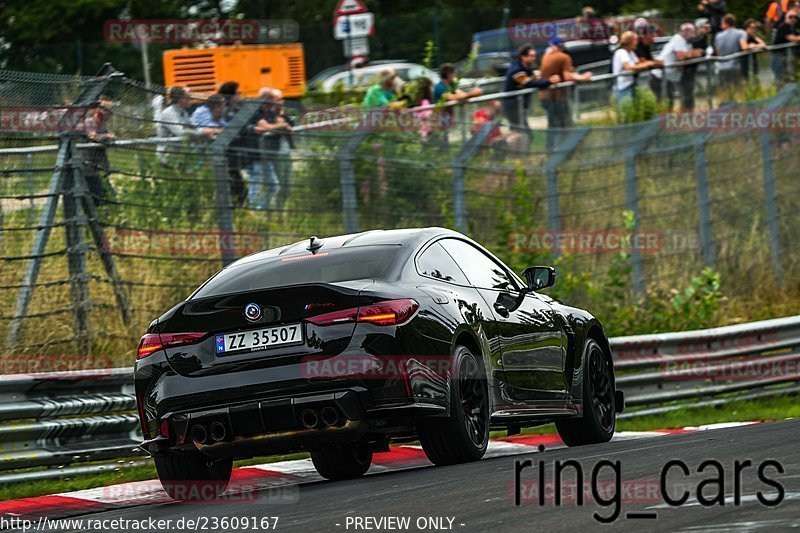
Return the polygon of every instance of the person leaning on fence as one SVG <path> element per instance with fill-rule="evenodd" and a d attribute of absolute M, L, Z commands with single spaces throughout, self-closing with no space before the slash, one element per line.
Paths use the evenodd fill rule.
<path fill-rule="evenodd" d="M 276 199 L 276 205 L 278 209 L 282 209 L 291 192 L 292 170 L 292 163 L 291 152 L 295 148 L 294 135 L 295 122 L 286 112 L 282 90 L 273 89 L 273 104 L 265 120 L 267 124 L 271 126 L 273 133 L 265 138 L 266 149 L 274 156 L 273 163 L 275 170 L 280 181 L 280 189 Z"/>
<path fill-rule="evenodd" d="M 662 49 L 658 57 L 665 67 L 662 73 L 654 71 L 654 75 L 658 76 L 660 80 L 662 75 L 666 80 L 666 96 L 668 101 L 669 109 L 672 110 L 674 102 L 674 94 L 676 89 L 680 89 L 681 106 L 683 111 L 693 110 L 693 97 L 694 85 L 681 84 L 683 67 L 674 63 L 705 56 L 705 51 L 693 48 L 690 41 L 695 38 L 696 32 L 694 24 L 687 22 L 680 25 L 679 30 Z"/>
<path fill-rule="evenodd" d="M 723 17 L 722 24 L 722 31 L 717 34 L 714 38 L 714 51 L 716 56 L 723 57 L 739 53 L 743 48 L 742 44 L 746 45 L 747 36 L 744 30 L 736 28 L 736 17 L 732 14 L 728 13 Z M 718 73 L 720 88 L 728 93 L 729 99 L 733 96 L 732 92 L 738 87 L 741 81 L 741 64 L 739 59 L 730 59 L 728 60 L 722 60 L 717 63 Z"/>
<path fill-rule="evenodd" d="M 247 188 L 242 175 L 242 171 L 249 161 L 249 156 L 245 153 L 246 149 L 239 143 L 246 142 L 243 136 L 239 136 L 229 146 L 227 162 L 232 199 L 236 207 L 242 207 L 246 203 L 247 195 Z M 221 84 L 217 92 L 225 101 L 225 120 L 227 125 L 239 110 L 242 98 L 239 88 L 239 83 L 235 81 L 228 81 Z"/>
<path fill-rule="evenodd" d="M 113 143 L 116 136 L 110 131 L 109 124 L 112 117 L 113 104 L 111 98 L 107 95 L 102 95 L 92 107 L 87 115 L 85 123 L 87 140 L 92 144 L 88 147 L 81 148 L 79 152 L 81 156 L 83 166 L 82 171 L 89 191 L 97 205 L 103 204 L 107 199 L 110 188 L 108 181 L 108 176 L 110 172 L 110 166 L 107 153 L 107 145 Z"/>
<path fill-rule="evenodd" d="M 390 109 L 400 109 L 406 102 L 399 101 L 395 88 L 395 83 L 396 73 L 393 68 L 389 67 L 380 71 L 376 80 L 367 90 L 362 105 L 363 108 L 368 108 L 387 107 Z"/>
<path fill-rule="evenodd" d="M 758 31 L 761 25 L 754 19 L 747 19 L 743 26 L 746 37 L 741 44 L 742 50 L 751 52 L 751 54 L 740 59 L 741 72 L 744 80 L 750 80 L 751 78 L 757 82 L 759 73 L 758 60 L 758 56 L 755 52 L 759 50 L 763 50 L 767 45 L 758 35 Z"/>
<path fill-rule="evenodd" d="M 237 146 L 242 153 L 240 160 L 248 174 L 249 180 L 247 187 L 247 202 L 250 209 L 264 210 L 274 207 L 274 200 L 280 188 L 280 184 L 271 160 L 268 156 L 262 153 L 259 137 L 268 130 L 259 124 L 267 115 L 273 104 L 273 92 L 271 88 L 264 87 L 259 92 L 258 98 L 262 103 L 246 125 Z"/>
<path fill-rule="evenodd" d="M 777 25 L 772 45 L 783 45 L 800 42 L 800 11 L 793 9 L 786 13 L 784 20 Z M 776 85 L 781 85 L 786 81 L 786 73 L 787 61 L 797 56 L 797 47 L 793 47 L 789 55 L 787 48 L 784 48 L 772 51 L 771 64 Z"/>
<path fill-rule="evenodd" d="M 695 30 L 694 37 L 688 39 L 690 47 L 690 52 L 688 58 L 693 59 L 704 57 L 713 53 L 713 49 L 710 43 L 712 27 L 708 18 L 699 18 L 694 21 Z M 699 65 L 696 63 L 682 66 L 680 78 L 680 86 L 681 104 L 683 111 L 693 111 L 695 107 L 695 97 L 696 77 Z"/>
<path fill-rule="evenodd" d="M 655 27 L 648 22 L 647 19 L 639 17 L 634 21 L 633 28 L 637 36 L 637 45 L 635 51 L 638 58 L 643 61 L 649 61 L 653 69 L 659 69 L 663 68 L 663 62 L 654 58 L 652 51 L 652 45 L 656 32 Z M 651 73 L 649 80 L 649 86 L 651 90 L 656 96 L 657 100 L 661 100 L 661 84 L 659 78 Z"/>
<path fill-rule="evenodd" d="M 285 114 L 283 95 L 280 90 L 264 88 L 260 91 L 259 96 L 264 102 L 256 114 L 252 123 L 252 132 L 258 135 L 263 135 L 263 145 L 264 150 L 261 165 L 263 169 L 261 174 L 266 181 L 266 196 L 264 192 L 264 187 L 259 188 L 251 186 L 249 199 L 251 207 L 261 208 L 272 207 L 281 209 L 289 195 L 291 184 L 291 150 L 295 147 L 292 135 L 294 124 L 293 120 Z"/>
<path fill-rule="evenodd" d="M 213 127 L 195 128 L 192 123 L 191 118 L 187 110 L 191 104 L 193 97 L 182 87 L 172 87 L 169 91 L 168 97 L 170 105 L 165 108 L 160 114 L 160 119 L 156 124 L 157 137 L 162 138 L 171 138 L 176 137 L 188 139 L 195 138 L 214 139 L 222 129 Z M 174 163 L 171 153 L 176 145 L 167 143 L 159 143 L 157 147 L 157 157 L 161 163 L 168 166 Z"/>
<path fill-rule="evenodd" d="M 556 137 L 559 132 L 555 130 L 571 127 L 573 123 L 569 103 L 570 87 L 563 88 L 551 88 L 538 91 L 540 102 L 547 115 L 548 131 L 546 144 L 548 151 L 552 150 L 556 143 Z M 577 83 L 590 81 L 591 77 L 591 72 L 576 74 L 571 57 L 565 52 L 565 41 L 559 35 L 551 39 L 547 50 L 543 57 L 541 67 L 541 76 L 548 79 L 552 76 L 557 75 L 561 81 L 566 82 L 572 81 Z"/>
<path fill-rule="evenodd" d="M 203 104 L 197 107 L 191 117 L 191 121 L 192 125 L 198 128 L 214 128 L 220 131 L 228 124 L 225 118 L 225 100 L 220 94 L 213 94 L 205 100 Z"/>
<path fill-rule="evenodd" d="M 642 70 L 650 69 L 655 63 L 646 60 L 642 60 L 636 55 L 635 51 L 638 39 L 637 35 L 632 31 L 627 31 L 622 34 L 619 45 L 612 58 L 612 73 L 618 77 L 615 79 L 614 92 L 617 105 L 618 113 L 621 117 L 623 101 L 634 98 L 635 97 L 636 85 L 637 79 L 634 74 Z"/>
<path fill-rule="evenodd" d="M 436 104 L 440 102 L 462 102 L 469 98 L 478 96 L 482 94 L 482 90 L 476 87 L 467 92 L 458 88 L 458 75 L 456 66 L 451 63 L 445 63 L 440 66 L 439 71 L 440 81 L 434 85 L 433 92 L 433 103 Z M 453 107 L 445 107 L 440 114 L 441 126 L 445 129 L 453 124 L 454 118 L 454 114 Z"/>
<path fill-rule="evenodd" d="M 552 84 L 561 82 L 560 74 L 554 74 L 548 77 L 543 77 L 534 70 L 537 60 L 536 50 L 530 44 L 518 48 L 517 58 L 506 73 L 503 91 L 508 92 L 520 90 L 528 88 L 545 89 Z M 512 129 L 519 133 L 527 136 L 529 143 L 532 137 L 532 133 L 528 121 L 530 111 L 531 93 L 519 96 L 510 96 L 503 99 L 502 105 L 503 113 Z"/>

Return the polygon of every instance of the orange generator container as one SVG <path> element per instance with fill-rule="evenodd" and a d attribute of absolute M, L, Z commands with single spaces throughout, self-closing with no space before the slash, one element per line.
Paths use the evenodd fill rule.
<path fill-rule="evenodd" d="M 191 48 L 168 50 L 163 52 L 163 62 L 165 86 L 188 86 L 192 91 L 214 93 L 221 83 L 228 81 L 238 81 L 241 93 L 246 97 L 255 97 L 263 86 L 281 90 L 286 98 L 297 98 L 303 95 L 306 85 L 303 47 L 301 43 L 284 44 L 245 45 L 223 46 L 208 48 Z"/>

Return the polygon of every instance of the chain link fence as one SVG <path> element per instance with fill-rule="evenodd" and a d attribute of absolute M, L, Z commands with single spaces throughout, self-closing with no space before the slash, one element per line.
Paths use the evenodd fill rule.
<path fill-rule="evenodd" d="M 0 136 L 0 331 L 4 345 L 2 374 L 71 369 L 42 367 L 42 353 L 76 369 L 129 365 L 137 340 L 148 324 L 226 264 L 243 255 L 307 238 L 376 229 L 439 225 L 465 231 L 515 266 L 558 258 L 560 271 L 604 278 L 623 252 L 633 293 L 680 286 L 706 265 L 719 270 L 743 296 L 766 286 L 796 285 L 798 246 L 794 237 L 800 199 L 795 176 L 800 156 L 798 130 L 753 128 L 702 130 L 668 127 L 662 118 L 619 126 L 579 126 L 562 130 L 533 129 L 530 142 L 515 146 L 497 122 L 472 123 L 472 112 L 480 103 L 401 114 L 387 113 L 365 122 L 358 111 L 312 122 L 298 105 L 287 103 L 287 112 L 299 120 L 291 135 L 255 135 L 251 130 L 262 101 L 242 101 L 219 136 L 161 137 L 153 98 L 164 94 L 164 88 L 141 85 L 106 67 L 97 77 L 73 77 L 0 71 L 0 106 L 4 122 Z M 788 83 L 776 96 L 733 106 L 729 109 L 787 111 L 798 108 L 797 86 Z M 101 99 L 113 104 L 101 127 L 87 128 Z M 570 303 L 590 305 L 592 295 L 570 292 Z M 624 212 L 633 214 L 634 225 L 625 222 Z"/>

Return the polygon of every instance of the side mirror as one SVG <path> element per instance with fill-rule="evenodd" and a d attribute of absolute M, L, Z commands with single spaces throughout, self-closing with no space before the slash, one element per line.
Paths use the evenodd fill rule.
<path fill-rule="evenodd" d="M 556 272 L 554 268 L 549 266 L 532 266 L 522 270 L 522 275 L 525 279 L 530 290 L 537 291 L 554 285 L 556 276 Z"/>

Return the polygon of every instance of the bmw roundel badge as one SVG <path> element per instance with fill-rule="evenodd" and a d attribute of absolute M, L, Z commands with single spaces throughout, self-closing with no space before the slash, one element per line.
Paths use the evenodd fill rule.
<path fill-rule="evenodd" d="M 259 320 L 262 316 L 262 309 L 258 304 L 254 303 L 248 303 L 244 308 L 244 315 L 247 320 L 251 322 L 255 322 Z"/>

